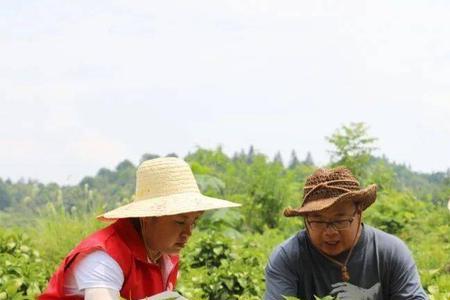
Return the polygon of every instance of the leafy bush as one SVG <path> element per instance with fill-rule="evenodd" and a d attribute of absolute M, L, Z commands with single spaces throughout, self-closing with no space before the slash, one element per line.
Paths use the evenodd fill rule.
<path fill-rule="evenodd" d="M 386 191 L 378 195 L 376 203 L 363 214 L 368 223 L 386 232 L 393 234 L 398 234 L 404 230 L 405 226 L 416 220 L 418 216 L 417 214 L 421 209 L 425 207 L 424 203 L 419 201 L 409 194 L 392 191 Z"/>
<path fill-rule="evenodd" d="M 264 268 L 267 256 L 271 250 L 274 242 L 280 242 L 284 237 L 273 231 L 271 237 L 270 231 L 267 237 L 258 234 L 245 236 L 234 240 L 214 231 L 196 232 L 189 244 L 182 254 L 181 278 L 179 284 L 180 291 L 189 299 L 229 300 L 236 299 L 261 299 L 264 289 Z"/>
<path fill-rule="evenodd" d="M 0 299 L 34 299 L 44 288 L 51 273 L 52 267 L 41 259 L 39 252 L 30 247 L 30 240 L 25 234 L 12 232 L 0 231 Z"/>

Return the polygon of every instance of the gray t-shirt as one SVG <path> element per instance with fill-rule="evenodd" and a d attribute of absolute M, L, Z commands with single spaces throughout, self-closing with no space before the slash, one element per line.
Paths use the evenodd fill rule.
<path fill-rule="evenodd" d="M 283 299 L 282 296 L 294 296 L 304 300 L 314 299 L 314 295 L 324 297 L 331 294 L 339 299 L 364 299 L 368 300 L 389 299 L 428 299 L 421 285 L 416 266 L 409 250 L 403 241 L 394 236 L 367 225 L 363 225 L 362 232 L 347 266 L 351 278 L 348 283 L 342 282 L 340 267 L 322 255 L 311 243 L 304 229 L 277 247 L 271 256 L 265 270 L 266 286 L 265 300 L 276 300 Z M 347 253 L 342 253 L 337 259 L 344 262 Z"/>

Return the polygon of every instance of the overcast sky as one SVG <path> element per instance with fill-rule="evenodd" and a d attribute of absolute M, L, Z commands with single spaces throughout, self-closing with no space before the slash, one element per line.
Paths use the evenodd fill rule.
<path fill-rule="evenodd" d="M 370 127 L 369 134 L 379 138 L 377 155 L 384 154 L 393 161 L 409 164 L 416 171 L 445 171 L 450 165 L 450 1 L 440 1 L 297 1 L 265 0 L 201 1 L 2 1 L 0 5 L 0 178 L 31 178 L 46 182 L 55 181 L 62 184 L 74 184 L 87 175 L 93 175 L 102 167 L 112 168 L 125 158 L 137 163 L 144 152 L 164 154 L 175 152 L 183 156 L 199 147 L 213 148 L 221 144 L 228 154 L 253 146 L 271 157 L 280 149 L 286 163 L 293 148 L 302 160 L 309 150 L 318 164 L 328 163 L 330 146 L 324 139 L 341 126 L 353 122 L 365 122 Z"/>

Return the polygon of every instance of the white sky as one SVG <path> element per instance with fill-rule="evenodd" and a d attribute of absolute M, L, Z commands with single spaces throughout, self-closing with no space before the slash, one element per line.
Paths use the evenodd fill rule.
<path fill-rule="evenodd" d="M 377 154 L 385 154 L 393 161 L 410 164 L 417 171 L 444 171 L 450 167 L 450 21 L 450 1 L 440 1 L 297 1 L 266 0 L 192 1 L 124 1 L 2 1 L 0 5 L 0 177 L 16 180 L 22 177 L 68 184 L 77 183 L 83 176 L 93 175 L 102 167 L 112 168 L 125 158 L 137 163 L 143 153 L 167 154 L 172 151 L 182 155 L 199 147 L 215 147 L 220 144 L 228 154 L 253 144 L 256 149 L 272 157 L 280 149 L 286 163 L 293 148 L 301 159 L 311 150 L 316 163 L 328 163 L 330 146 L 324 139 L 345 123 L 361 121 L 369 125 L 371 135 L 379 138 Z"/>

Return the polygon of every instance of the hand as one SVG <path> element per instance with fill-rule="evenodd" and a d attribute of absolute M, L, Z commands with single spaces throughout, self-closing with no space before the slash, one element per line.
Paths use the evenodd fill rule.
<path fill-rule="evenodd" d="M 336 299 L 341 299 L 364 300 L 373 300 L 377 299 L 377 296 L 379 292 L 380 287 L 380 283 L 377 283 L 369 289 L 364 289 L 356 286 L 347 282 L 339 282 L 332 285 L 333 289 L 330 293 L 331 295 L 336 296 Z"/>

